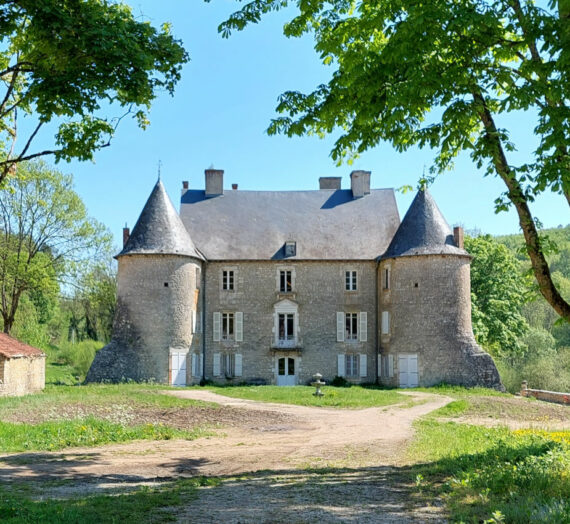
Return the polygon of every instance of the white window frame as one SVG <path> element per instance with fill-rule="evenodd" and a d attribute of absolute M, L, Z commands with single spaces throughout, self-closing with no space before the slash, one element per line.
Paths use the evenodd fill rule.
<path fill-rule="evenodd" d="M 344 275 L 345 273 L 345 291 L 358 291 L 358 271 L 353 269 L 346 269 Z"/>
<path fill-rule="evenodd" d="M 296 347 L 298 343 L 299 324 L 298 312 L 298 308 L 297 304 L 288 300 L 283 300 L 276 304 L 274 308 L 274 342 L 276 347 Z M 288 315 L 293 315 L 293 330 L 292 337 L 289 337 L 282 339 L 280 329 L 280 315 L 285 315 L 285 323 Z M 285 335 L 290 335 L 286 331 Z"/>
<path fill-rule="evenodd" d="M 389 311 L 382 311 L 381 318 L 381 334 L 384 335 L 388 335 L 390 334 L 390 330 L 391 316 Z"/>
<path fill-rule="evenodd" d="M 237 272 L 236 268 L 232 267 L 221 268 L 220 277 L 220 289 L 225 292 L 232 292 L 236 291 L 237 285 Z"/>
<path fill-rule="evenodd" d="M 354 379 L 367 377 L 367 354 L 363 353 L 358 354 L 356 353 L 339 353 L 337 360 L 338 364 L 337 369 L 338 376 Z"/>
<path fill-rule="evenodd" d="M 359 377 L 359 354 L 345 354 L 345 376 L 348 378 L 355 378 Z"/>
<path fill-rule="evenodd" d="M 358 313 L 354 312 L 345 312 L 345 340 L 348 342 L 357 342 L 358 340 L 359 330 Z"/>
<path fill-rule="evenodd" d="M 191 377 L 198 378 L 202 377 L 203 361 L 203 357 L 202 353 L 192 353 L 191 358 Z"/>
<path fill-rule="evenodd" d="M 221 340 L 228 341 L 235 340 L 235 316 L 234 312 L 221 312 Z"/>
<path fill-rule="evenodd" d="M 276 273 L 276 289 L 278 293 L 285 294 L 292 293 L 296 291 L 295 282 L 296 278 L 295 269 L 292 267 L 278 267 Z M 283 287 L 281 285 L 281 278 L 283 273 L 285 273 L 285 280 L 287 277 L 286 272 L 290 272 L 290 288 L 291 289 L 287 290 L 287 286 Z"/>
<path fill-rule="evenodd" d="M 228 352 L 218 353 L 213 353 L 213 377 L 224 377 L 228 379 L 232 378 L 241 377 L 243 374 L 243 359 L 241 353 Z"/>

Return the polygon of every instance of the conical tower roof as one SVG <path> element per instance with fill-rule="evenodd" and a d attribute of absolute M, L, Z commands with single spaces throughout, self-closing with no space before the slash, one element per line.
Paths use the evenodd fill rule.
<path fill-rule="evenodd" d="M 204 258 L 196 249 L 188 233 L 172 203 L 160 179 L 152 191 L 130 236 L 124 248 L 117 256 L 137 254 L 168 254 L 189 256 L 201 259 Z"/>
<path fill-rule="evenodd" d="M 423 189 L 418 192 L 385 253 L 381 257 L 381 259 L 393 258 L 406 256 L 444 254 L 469 256 L 464 249 L 458 248 L 455 244 L 452 231 L 427 189 Z"/>

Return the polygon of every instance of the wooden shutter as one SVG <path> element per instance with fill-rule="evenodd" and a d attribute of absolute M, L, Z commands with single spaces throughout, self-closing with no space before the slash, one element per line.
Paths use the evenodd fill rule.
<path fill-rule="evenodd" d="M 388 377 L 391 378 L 394 376 L 394 358 L 392 354 L 389 354 L 388 357 Z"/>
<path fill-rule="evenodd" d="M 360 377 L 367 377 L 367 355 L 365 354 L 361 354 L 359 355 L 360 359 L 360 363 L 359 361 L 360 369 Z"/>
<path fill-rule="evenodd" d="M 390 315 L 388 311 L 384 311 L 382 312 L 381 325 L 381 332 L 383 335 L 391 333 L 390 332 Z"/>
<path fill-rule="evenodd" d="M 204 368 L 203 363 L 203 355 L 204 354 L 200 353 L 199 358 L 199 367 L 198 372 L 199 372 L 198 376 L 201 377 L 202 377 L 203 372 Z"/>
<path fill-rule="evenodd" d="M 381 354 L 377 354 L 377 373 L 379 378 L 383 377 L 382 376 L 382 356 Z"/>
<path fill-rule="evenodd" d="M 219 312 L 214 312 L 213 315 L 213 341 L 218 343 L 221 339 L 221 313 Z"/>
<path fill-rule="evenodd" d="M 243 312 L 236 312 L 235 315 L 235 341 L 238 342 L 242 342 L 243 340 Z"/>
<path fill-rule="evenodd" d="M 362 342 L 367 342 L 367 312 L 360 312 L 359 317 L 359 340 Z"/>
<path fill-rule="evenodd" d="M 345 375 L 345 355 L 343 354 L 338 354 L 338 376 L 340 377 L 344 377 Z"/>
<path fill-rule="evenodd" d="M 235 359 L 234 363 L 235 365 L 235 369 L 234 376 L 237 377 L 241 377 L 242 375 L 242 354 L 235 354 Z"/>
<path fill-rule="evenodd" d="M 344 341 L 345 323 L 345 314 L 342 312 L 337 312 L 337 342 L 342 342 Z M 343 374 L 344 372 L 344 366 L 343 368 Z M 344 375 L 340 375 L 338 376 L 342 376 Z"/>
<path fill-rule="evenodd" d="M 191 357 L 191 374 L 194 378 L 195 377 L 199 376 L 197 372 L 197 367 L 198 355 L 196 354 L 192 354 Z"/>
<path fill-rule="evenodd" d="M 213 375 L 218 378 L 221 374 L 221 354 L 219 353 L 214 353 L 213 356 Z"/>
<path fill-rule="evenodd" d="M 191 312 L 191 332 L 192 334 L 196 333 L 196 312 L 197 311 L 193 310 Z"/>

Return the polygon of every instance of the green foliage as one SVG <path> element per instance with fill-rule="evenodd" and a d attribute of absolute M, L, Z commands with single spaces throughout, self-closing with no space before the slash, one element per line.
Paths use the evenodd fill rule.
<path fill-rule="evenodd" d="M 36 305 L 36 311 L 45 317 L 49 317 L 59 290 L 59 284 L 65 276 L 75 272 L 96 254 L 107 251 L 110 247 L 110 235 L 101 224 L 88 217 L 84 204 L 73 189 L 72 177 L 49 168 L 42 161 L 20 164 L 16 173 L 0 192 L 0 267 L 1 295 L 0 308 L 5 332 L 10 333 L 23 294 L 27 292 Z"/>
<path fill-rule="evenodd" d="M 294 386 L 290 387 L 272 386 L 248 386 L 224 387 L 208 386 L 209 389 L 219 394 L 235 398 L 240 398 L 266 402 L 272 402 L 308 406 L 321 406 L 343 408 L 359 408 L 390 405 L 406 402 L 409 398 L 395 391 L 365 388 L 358 385 L 348 388 L 344 387 L 324 386 L 322 390 L 325 396 L 319 397 L 314 396 L 315 388 L 308 386 Z"/>
<path fill-rule="evenodd" d="M 0 487 L 0 512 L 3 522 L 8 524 L 40 522 L 48 524 L 102 524 L 124 522 L 153 523 L 170 522 L 175 519 L 179 506 L 186 503 L 196 496 L 195 491 L 200 486 L 215 486 L 220 483 L 216 478 L 195 477 L 166 483 L 157 487 L 144 486 L 132 489 L 125 493 L 108 495 L 82 496 L 69 499 L 39 499 L 15 493 L 13 489 Z"/>
<path fill-rule="evenodd" d="M 59 346 L 58 357 L 60 363 L 66 364 L 72 368 L 74 376 L 77 376 L 79 382 L 83 382 L 94 358 L 96 352 L 102 347 L 102 343 L 92 340 L 86 340 L 75 343 L 67 341 L 62 341 Z"/>
<path fill-rule="evenodd" d="M 525 348 L 520 342 L 520 337 L 528 330 L 528 326 L 520 311 L 530 294 L 529 287 L 520 273 L 518 263 L 506 247 L 494 241 L 490 235 L 473 238 L 465 237 L 465 248 L 473 257 L 471 268 L 472 312 L 474 332 L 478 342 L 488 349 L 493 355 L 511 358 L 524 352 Z"/>
<path fill-rule="evenodd" d="M 108 145 L 120 120 L 130 112 L 142 128 L 148 125 L 147 112 L 158 93 L 164 91 L 172 95 L 180 78 L 181 68 L 189 59 L 180 42 L 173 37 L 167 24 L 158 29 L 134 17 L 131 8 L 121 2 L 110 2 L 103 0 L 83 0 L 74 2 L 25 0 L 17 2 L 4 2 L 0 8 L 0 34 L 4 43 L 0 57 L 0 77 L 4 91 L 0 96 L 0 140 L 3 144 L 0 160 L 0 182 L 6 177 L 12 167 L 21 161 L 47 154 L 54 154 L 57 160 L 92 159 L 95 151 Z M 34 151 L 29 148 L 40 130 L 51 122 L 55 122 L 54 149 Z M 22 142 L 23 146 L 16 152 L 14 148 L 18 134 L 17 118 L 33 117 L 32 131 Z M 114 109 L 121 112 L 111 119 L 106 118 L 104 112 Z"/>
<path fill-rule="evenodd" d="M 528 204 L 545 191 L 559 193 L 570 203 L 570 112 L 568 108 L 570 81 L 568 20 L 557 9 L 565 0 L 537 3 L 515 0 L 484 0 L 438 1 L 397 0 L 381 2 L 348 0 L 312 1 L 274 0 L 251 0 L 218 28 L 223 36 L 257 22 L 268 12 L 290 7 L 294 15 L 284 28 L 285 36 L 299 37 L 309 33 L 314 35 L 315 49 L 324 63 L 334 68 L 329 81 L 318 86 L 309 94 L 289 90 L 280 96 L 277 112 L 284 115 L 272 120 L 268 133 L 291 136 L 336 134 L 337 139 L 330 155 L 339 162 L 352 158 L 386 140 L 400 153 L 414 146 L 431 148 L 436 153 L 429 177 L 423 177 L 422 184 L 453 166 L 454 160 L 460 153 L 468 153 L 476 166 L 503 180 L 506 191 L 495 200 L 496 212 L 515 206 L 537 282 L 544 296 L 557 312 L 570 322 L 570 305 L 560 295 L 549 277 L 545 256 L 549 248 L 548 240 L 538 237 L 536 223 Z M 516 162 L 511 154 L 516 150 L 509 130 L 499 125 L 509 113 L 527 112 L 536 146 Z"/>
<path fill-rule="evenodd" d="M 422 488 L 429 491 L 430 497 L 442 497 L 450 510 L 452 521 L 471 522 L 489 522 L 493 514 L 504 515 L 504 522 L 548 522 L 553 524 L 570 520 L 570 506 L 567 495 L 570 491 L 570 432 L 553 432 L 526 430 L 512 432 L 504 428 L 495 429 L 430 421 L 417 423 L 417 438 L 409 450 L 410 458 L 425 461 L 413 471 L 422 477 Z"/>

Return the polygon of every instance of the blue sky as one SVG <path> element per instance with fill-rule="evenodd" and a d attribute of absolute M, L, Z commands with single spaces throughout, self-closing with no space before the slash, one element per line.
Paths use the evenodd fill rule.
<path fill-rule="evenodd" d="M 236 182 L 241 190 L 284 190 L 317 189 L 319 176 L 342 176 L 342 188 L 349 188 L 349 174 L 354 169 L 372 170 L 372 188 L 414 186 L 433 156 L 430 151 L 411 150 L 399 155 L 386 143 L 366 153 L 353 164 L 337 167 L 329 155 L 333 139 L 268 137 L 265 133 L 281 92 L 290 89 L 307 92 L 328 79 L 333 68 L 323 66 L 314 51 L 311 38 L 287 39 L 281 34 L 286 13 L 269 14 L 263 22 L 225 40 L 217 32 L 217 27 L 239 4 L 231 0 L 213 0 L 211 4 L 197 0 L 130 0 L 134 12 L 156 25 L 169 20 L 176 37 L 182 40 L 191 57 L 174 97 L 164 94 L 154 103 L 150 115 L 151 125 L 145 132 L 129 121 L 122 121 L 111 147 L 97 153 L 95 162 L 60 164 L 59 169 L 74 174 L 76 187 L 92 215 L 112 230 L 117 246 L 121 240 L 121 230 L 125 223 L 132 228 L 157 178 L 158 162 L 162 164 L 161 177 L 177 208 L 182 181 L 188 179 L 191 188 L 204 188 L 204 169 L 212 166 L 225 170 L 225 188 Z M 441 176 L 430 189 L 449 223 L 493 234 L 515 233 L 519 231 L 515 212 L 494 214 L 493 200 L 505 190 L 499 180 L 482 176 L 466 156 L 458 160 L 455 170 Z M 532 206 L 533 212 L 548 228 L 570 223 L 570 213 L 562 197 L 546 194 Z M 534 119 L 524 114 L 511 118 L 507 124 L 515 131 L 514 140 L 521 152 L 532 150 Z M 397 195 L 400 212 L 404 216 L 413 195 Z"/>

